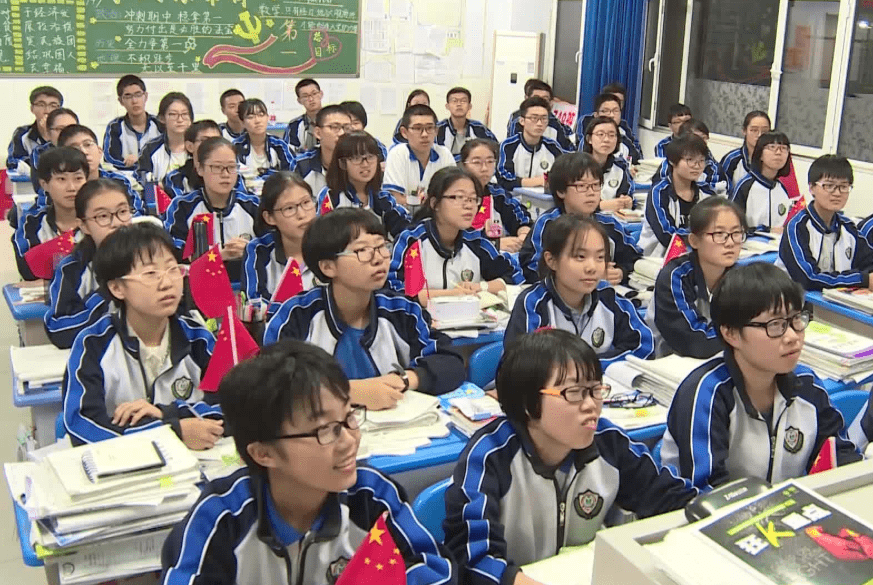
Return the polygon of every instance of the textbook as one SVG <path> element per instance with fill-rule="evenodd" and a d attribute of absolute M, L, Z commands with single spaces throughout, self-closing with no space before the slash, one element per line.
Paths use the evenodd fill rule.
<path fill-rule="evenodd" d="M 416 391 L 407 391 L 402 399 L 395 408 L 378 411 L 368 411 L 365 421 L 361 428 L 361 441 L 358 453 L 358 459 L 379 455 L 406 455 L 414 453 L 417 448 L 428 445 L 433 438 L 445 437 L 450 433 L 446 416 L 439 409 L 439 399 Z"/>
<path fill-rule="evenodd" d="M 679 385 L 692 371 L 708 360 L 682 357 L 676 354 L 653 360 L 642 360 L 634 356 L 628 356 L 625 360 L 613 363 L 604 371 L 604 376 L 615 382 L 622 391 L 638 390 L 651 393 L 660 405 L 668 408 Z M 609 416 L 608 411 L 604 409 L 605 416 Z"/>
<path fill-rule="evenodd" d="M 15 381 L 16 391 L 21 395 L 32 392 L 38 392 L 48 387 L 55 388 L 62 383 L 70 353 L 70 349 L 59 349 L 52 345 L 36 345 L 38 346 L 10 347 L 10 356 L 13 376 Z"/>
<path fill-rule="evenodd" d="M 869 339 L 833 325 L 812 321 L 806 330 L 806 335 L 800 361 L 814 370 L 819 376 L 839 380 L 863 380 L 873 373 L 873 342 Z"/>
<path fill-rule="evenodd" d="M 837 288 L 822 290 L 822 295 L 825 299 L 841 305 L 849 307 L 868 314 L 873 314 L 873 291 L 863 288 L 854 289 L 846 288 Z"/>

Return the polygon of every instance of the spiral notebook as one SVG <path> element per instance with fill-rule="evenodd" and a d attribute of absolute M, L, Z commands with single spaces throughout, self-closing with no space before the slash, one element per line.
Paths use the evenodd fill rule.
<path fill-rule="evenodd" d="M 120 451 L 110 444 L 97 444 L 85 451 L 81 458 L 83 470 L 91 483 L 96 483 L 101 480 L 115 476 L 155 470 L 166 466 L 166 461 L 156 441 L 143 441 L 132 450 Z"/>

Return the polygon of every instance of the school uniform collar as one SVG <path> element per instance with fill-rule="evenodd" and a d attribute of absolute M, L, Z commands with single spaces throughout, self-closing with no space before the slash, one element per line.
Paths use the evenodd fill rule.
<path fill-rule="evenodd" d="M 747 148 L 747 143 L 746 145 L 745 140 L 740 150 L 743 161 L 747 168 L 751 168 L 751 164 L 750 155 Z"/>
<path fill-rule="evenodd" d="M 672 178 L 672 172 L 668 172 L 666 179 L 669 185 L 669 196 L 676 201 L 685 201 L 679 197 L 679 196 Z M 700 196 L 700 185 L 695 181 L 691 183 L 691 188 L 694 194 L 692 199 L 689 203 L 695 203 L 699 202 Z"/>
<path fill-rule="evenodd" d="M 608 173 L 616 161 L 616 159 L 613 152 L 613 154 L 609 154 L 606 161 L 602 167 L 604 174 Z M 669 162 L 668 165 L 669 167 Z"/>
<path fill-rule="evenodd" d="M 149 128 L 153 123 L 157 123 L 157 119 L 152 115 L 147 112 L 145 113 L 146 119 L 146 123 L 144 131 L 142 132 L 137 131 L 132 125 L 130 119 L 129 114 L 125 114 L 122 118 L 122 123 L 132 132 L 136 135 L 139 136 L 148 132 Z"/>
<path fill-rule="evenodd" d="M 550 293 L 555 306 L 568 320 L 573 321 L 573 310 L 563 301 L 555 286 L 553 276 L 548 276 L 543 281 L 544 285 Z M 599 299 L 599 288 L 597 288 L 584 297 L 581 313 L 590 319 L 596 309 Z"/>
<path fill-rule="evenodd" d="M 447 249 L 443 244 L 439 235 L 434 219 L 427 219 L 423 221 L 425 228 L 425 235 L 428 239 L 435 250 L 442 258 L 449 259 L 454 258 L 460 251 L 463 245 L 463 236 L 464 230 L 459 231 L 458 235 L 451 250 Z"/>
<path fill-rule="evenodd" d="M 456 136 L 458 131 L 456 131 L 452 122 L 452 118 L 448 117 L 446 120 L 446 124 L 448 129 L 452 136 Z M 464 131 L 464 136 L 468 135 L 470 127 L 470 121 L 468 118 L 465 122 Z"/>
<path fill-rule="evenodd" d="M 724 351 L 724 360 L 731 378 L 743 404 L 746 414 L 752 418 L 760 419 L 761 415 L 752 404 L 750 399 L 746 391 L 743 376 L 735 357 L 732 349 L 729 348 Z M 793 372 L 785 374 L 777 374 L 775 378 L 778 392 L 781 394 L 787 405 L 791 404 L 798 394 L 798 391 L 801 384 Z"/>
<path fill-rule="evenodd" d="M 529 461 L 534 472 L 547 479 L 554 480 L 556 471 L 570 472 L 574 468 L 578 471 L 599 457 L 599 451 L 594 440 L 589 446 L 579 450 L 572 450 L 564 460 L 556 466 L 551 466 L 544 463 L 538 454 L 526 426 L 520 423 L 516 425 L 510 421 L 519 437 L 523 452 Z"/>
<path fill-rule="evenodd" d="M 171 316 L 168 323 L 170 347 L 170 357 L 172 366 L 176 366 L 190 354 L 190 342 L 185 334 L 177 317 Z M 136 336 L 130 334 L 126 318 L 126 310 L 122 304 L 121 309 L 111 315 L 113 325 L 126 351 L 133 357 L 138 360 L 140 359 L 139 340 Z"/>
<path fill-rule="evenodd" d="M 767 178 L 761 173 L 759 169 L 752 167 L 749 172 L 756 180 L 765 186 L 770 190 L 774 189 L 778 183 L 778 178 L 774 180 L 771 180 Z"/>
<path fill-rule="evenodd" d="M 429 157 L 429 162 L 437 162 L 439 159 L 439 154 L 432 145 L 430 150 Z M 406 145 L 410 161 L 419 162 L 417 157 L 407 142 Z"/>
<path fill-rule="evenodd" d="M 326 303 L 326 320 L 329 330 L 334 337 L 338 340 L 342 337 L 348 325 L 342 321 L 335 299 L 333 292 L 332 282 L 327 287 L 323 287 L 322 293 L 325 297 Z M 368 324 L 364 329 L 361 339 L 361 343 L 362 347 L 369 348 L 375 339 L 376 334 L 378 327 L 378 321 L 377 306 L 375 297 L 375 293 L 371 293 L 369 308 L 370 315 Z"/>
<path fill-rule="evenodd" d="M 26 134 L 29 139 L 38 145 L 47 143 L 48 141 L 42 138 L 41 134 L 39 132 L 38 126 L 36 122 L 30 125 L 30 128 Z"/>
<path fill-rule="evenodd" d="M 361 208 L 368 207 L 372 207 L 371 202 L 372 197 L 372 193 L 368 193 L 365 201 L 362 200 L 358 195 L 353 185 L 349 183 L 346 188 L 344 192 L 347 198 L 356 206 Z"/>
<path fill-rule="evenodd" d="M 821 232 L 825 234 L 835 233 L 839 236 L 842 226 L 849 222 L 841 213 L 837 212 L 834 215 L 829 226 L 825 225 L 824 221 L 818 213 L 811 202 L 806 208 L 815 227 Z"/>
<path fill-rule="evenodd" d="M 231 192 L 225 207 L 221 209 L 214 207 L 205 191 L 205 187 L 198 189 L 200 198 L 210 213 L 214 213 L 221 212 L 223 217 L 228 217 L 232 211 L 235 205 L 238 191 L 235 185 Z"/>
<path fill-rule="evenodd" d="M 533 154 L 537 152 L 542 147 L 543 141 L 542 136 L 535 145 L 530 145 L 525 141 L 523 132 L 519 134 L 519 136 L 521 145 L 524 149 Z"/>
<path fill-rule="evenodd" d="M 707 286 L 706 282 L 697 251 L 692 249 L 692 251 L 688 254 L 689 260 L 693 266 L 694 284 L 698 292 L 698 298 L 702 297 L 709 300 L 711 294 Z M 730 267 L 725 270 L 725 272 L 730 269 Z"/>

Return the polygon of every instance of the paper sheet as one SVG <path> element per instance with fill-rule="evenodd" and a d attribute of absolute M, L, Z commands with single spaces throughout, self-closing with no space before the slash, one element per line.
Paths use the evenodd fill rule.
<path fill-rule="evenodd" d="M 412 25 L 407 22 L 396 22 L 392 24 L 394 43 L 394 53 L 412 53 L 414 48 L 414 29 Z"/>
<path fill-rule="evenodd" d="M 387 87 L 380 90 L 380 113 L 383 115 L 388 115 L 395 116 L 399 115 L 399 99 L 397 91 L 395 87 Z"/>
<path fill-rule="evenodd" d="M 419 2 L 415 4 L 416 19 L 419 24 L 437 25 L 446 27 L 453 26 L 460 26 L 460 18 L 463 7 L 462 0 L 441 0 L 438 2 Z"/>
<path fill-rule="evenodd" d="M 366 16 L 373 18 L 380 18 L 384 16 L 386 12 L 386 5 L 385 0 L 366 0 Z"/>
<path fill-rule="evenodd" d="M 390 22 L 386 19 L 368 19 L 363 19 L 363 43 L 362 48 L 366 51 L 377 53 L 388 53 L 390 49 L 390 41 L 389 34 Z"/>
<path fill-rule="evenodd" d="M 371 59 L 363 66 L 363 77 L 366 81 L 371 82 L 390 83 L 393 81 L 392 68 L 390 61 L 381 59 Z"/>
<path fill-rule="evenodd" d="M 390 14 L 391 18 L 402 19 L 406 20 L 410 19 L 411 14 L 411 5 L 410 0 L 390 0 Z"/>
<path fill-rule="evenodd" d="M 463 65 L 463 77 L 482 77 L 484 73 L 485 22 L 486 0 L 466 0 L 466 12 L 463 35 L 464 58 Z"/>
<path fill-rule="evenodd" d="M 411 84 L 415 83 L 416 70 L 415 67 L 415 56 L 411 53 L 399 53 L 395 55 L 395 78 L 398 84 Z"/>

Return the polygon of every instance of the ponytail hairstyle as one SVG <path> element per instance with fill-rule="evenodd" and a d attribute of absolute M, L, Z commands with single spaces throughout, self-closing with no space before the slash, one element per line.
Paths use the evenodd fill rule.
<path fill-rule="evenodd" d="M 436 214 L 435 207 L 442 201 L 445 194 L 458 180 L 469 179 L 473 184 L 480 205 L 484 196 L 484 192 L 483 188 L 472 174 L 456 166 L 452 166 L 441 169 L 434 174 L 430 181 L 427 191 L 427 197 L 421 206 L 416 212 L 413 221 L 418 222 L 428 218 L 435 218 Z"/>

